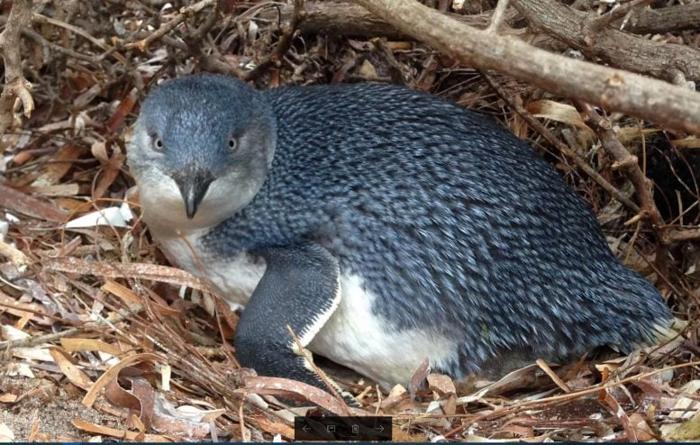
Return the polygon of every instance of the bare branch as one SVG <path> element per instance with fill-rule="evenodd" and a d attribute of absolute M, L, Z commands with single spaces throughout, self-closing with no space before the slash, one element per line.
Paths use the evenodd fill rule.
<path fill-rule="evenodd" d="M 667 238 L 672 242 L 678 242 L 696 240 L 700 240 L 700 228 L 693 229 L 676 230 L 669 232 Z"/>
<path fill-rule="evenodd" d="M 482 69 L 494 69 L 559 95 L 581 100 L 657 123 L 666 128 L 684 131 L 700 135 L 700 94 L 662 81 L 550 53 L 532 46 L 513 37 L 488 33 L 462 24 L 412 0 L 354 0 L 403 32 L 427 43 L 466 64 Z"/>
<path fill-rule="evenodd" d="M 688 46 L 653 41 L 608 27 L 596 29 L 596 19 L 589 14 L 574 10 L 554 0 L 513 0 L 515 7 L 527 18 L 531 25 L 535 26 L 554 36 L 569 45 L 580 50 L 591 59 L 600 59 L 615 67 L 656 77 L 669 80 L 669 70 L 674 68 L 680 70 L 688 80 L 700 80 L 700 51 Z"/>
<path fill-rule="evenodd" d="M 642 216 L 648 218 L 654 228 L 657 232 L 661 241 L 667 243 L 665 224 L 652 196 L 653 184 L 645 175 L 639 166 L 638 158 L 630 153 L 617 138 L 609 121 L 602 116 L 589 105 L 579 102 L 577 107 L 587 115 L 588 121 L 597 133 L 605 150 L 616 160 L 612 167 L 621 169 L 632 183 L 635 189 Z"/>
<path fill-rule="evenodd" d="M 395 39 L 408 38 L 406 34 L 399 31 L 386 21 L 376 16 L 360 6 L 344 1 L 333 2 L 313 1 L 305 1 L 303 18 L 298 25 L 300 32 L 313 34 L 322 33 L 336 36 L 375 37 L 380 36 Z M 440 13 L 468 25 L 482 29 L 488 27 L 492 16 L 490 12 L 468 15 L 443 12 Z M 282 21 L 290 21 L 294 11 L 294 5 L 280 5 L 280 8 L 269 8 L 261 12 L 258 18 L 276 22 L 281 18 Z M 519 13 L 512 8 L 505 12 L 502 21 L 507 23 L 513 20 Z"/>
<path fill-rule="evenodd" d="M 647 8 L 642 10 L 633 11 L 630 16 L 623 29 L 627 31 L 642 34 L 652 33 L 656 34 L 660 34 L 673 31 L 677 32 L 690 29 L 700 29 L 700 2 L 694 2 L 683 5 L 679 5 L 655 9 L 651 9 Z"/>
<path fill-rule="evenodd" d="M 294 0 L 294 7 L 292 15 L 288 23 L 282 27 L 282 34 L 273 51 L 268 57 L 245 75 L 245 80 L 251 80 L 255 79 L 269 68 L 272 64 L 279 64 L 289 48 L 291 44 L 298 25 L 302 18 L 304 6 L 304 0 Z"/>
<path fill-rule="evenodd" d="M 26 117 L 30 116 L 34 108 L 34 103 L 30 91 L 31 86 L 24 77 L 22 70 L 22 62 L 20 52 L 20 42 L 22 30 L 30 23 L 32 12 L 32 0 L 15 0 L 12 4 L 12 8 L 6 23 L 5 29 L 0 36 L 0 44 L 3 54 L 5 73 L 5 84 L 0 95 L 0 134 L 4 133 L 12 125 L 17 101 L 21 104 Z"/>
<path fill-rule="evenodd" d="M 632 12 L 637 7 L 651 3 L 652 0 L 631 0 L 610 11 L 610 12 L 595 19 L 591 25 L 591 29 L 597 30 L 603 28 L 618 19 L 622 19 Z"/>

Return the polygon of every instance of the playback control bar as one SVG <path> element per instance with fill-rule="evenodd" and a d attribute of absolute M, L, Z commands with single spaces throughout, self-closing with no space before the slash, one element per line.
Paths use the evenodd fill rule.
<path fill-rule="evenodd" d="M 351 417 L 337 416 L 329 416 L 325 417 L 295 417 L 295 441 L 391 441 L 392 435 L 392 426 L 391 417 L 384 416 Z"/>

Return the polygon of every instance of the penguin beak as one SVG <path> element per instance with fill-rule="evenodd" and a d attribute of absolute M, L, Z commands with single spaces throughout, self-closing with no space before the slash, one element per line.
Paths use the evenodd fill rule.
<path fill-rule="evenodd" d="M 184 203 L 186 215 L 188 219 L 192 219 L 195 215 L 213 180 L 212 175 L 205 171 L 189 169 L 181 173 L 174 174 L 174 179 L 180 190 Z"/>

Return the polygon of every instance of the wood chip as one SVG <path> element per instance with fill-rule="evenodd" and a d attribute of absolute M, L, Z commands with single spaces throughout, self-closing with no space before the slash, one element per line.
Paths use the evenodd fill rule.
<path fill-rule="evenodd" d="M 428 385 L 430 389 L 437 392 L 442 395 L 456 394 L 456 389 L 454 384 L 452 380 L 449 376 L 441 374 L 428 374 L 427 379 Z"/>

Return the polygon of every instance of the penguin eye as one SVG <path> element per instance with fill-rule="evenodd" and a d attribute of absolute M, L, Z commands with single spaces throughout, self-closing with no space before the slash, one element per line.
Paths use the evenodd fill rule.
<path fill-rule="evenodd" d="M 238 146 L 238 142 L 236 138 L 235 137 L 231 137 L 228 141 L 228 146 L 231 151 L 235 151 L 236 150 Z"/>
<path fill-rule="evenodd" d="M 161 138 L 154 134 L 153 135 L 152 133 L 151 138 L 153 145 L 154 150 L 159 151 L 163 151 L 164 148 L 164 144 Z"/>

